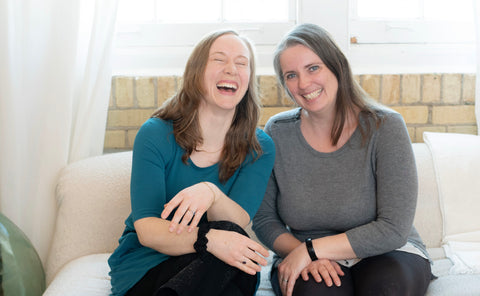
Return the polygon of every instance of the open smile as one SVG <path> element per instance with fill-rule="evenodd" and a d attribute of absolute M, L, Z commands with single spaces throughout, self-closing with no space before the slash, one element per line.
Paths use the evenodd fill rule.
<path fill-rule="evenodd" d="M 217 89 L 223 92 L 235 93 L 237 91 L 238 87 L 238 85 L 234 83 L 222 82 L 221 82 L 216 85 Z"/>
<path fill-rule="evenodd" d="M 302 97 L 306 99 L 308 101 L 309 101 L 319 96 L 323 90 L 323 88 L 322 88 L 320 89 L 319 89 L 310 93 L 302 95 Z"/>

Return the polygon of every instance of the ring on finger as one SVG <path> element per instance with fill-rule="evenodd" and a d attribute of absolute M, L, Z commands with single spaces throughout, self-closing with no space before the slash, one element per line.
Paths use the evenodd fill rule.
<path fill-rule="evenodd" d="M 195 215 L 196 211 L 189 209 L 186 211 L 189 211 L 193 214 L 191 215 Z"/>
<path fill-rule="evenodd" d="M 284 279 L 282 279 L 282 282 L 287 283 L 288 283 L 288 280 Z"/>

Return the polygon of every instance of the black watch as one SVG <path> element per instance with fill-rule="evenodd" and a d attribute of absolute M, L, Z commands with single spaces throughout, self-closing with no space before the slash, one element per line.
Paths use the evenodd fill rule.
<path fill-rule="evenodd" d="M 317 258 L 315 251 L 313 247 L 312 240 L 311 238 L 307 238 L 305 241 L 307 250 L 310 257 L 312 261 L 314 261 L 318 260 L 318 256 Z"/>

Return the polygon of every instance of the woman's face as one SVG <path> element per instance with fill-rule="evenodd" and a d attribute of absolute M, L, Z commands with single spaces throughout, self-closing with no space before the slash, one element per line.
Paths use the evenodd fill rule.
<path fill-rule="evenodd" d="M 338 87 L 338 82 L 335 75 L 330 71 L 319 57 L 311 50 L 307 47 L 302 45 L 294 45 L 284 50 L 280 57 L 280 63 L 286 86 L 292 95 L 297 104 L 308 112 L 333 113 L 335 104 Z"/>
<path fill-rule="evenodd" d="M 250 76 L 250 53 L 247 47 L 241 39 L 235 35 L 231 34 L 226 34 L 216 39 L 210 49 L 209 55 L 205 71 L 203 84 L 205 93 L 204 97 L 206 105 L 212 108 L 230 111 L 234 111 L 236 106 L 243 98 L 248 88 Z"/>

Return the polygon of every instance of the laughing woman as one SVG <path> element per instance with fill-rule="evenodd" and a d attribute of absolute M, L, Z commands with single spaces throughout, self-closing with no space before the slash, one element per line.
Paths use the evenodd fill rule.
<path fill-rule="evenodd" d="M 273 165 L 275 152 L 272 139 L 257 127 L 259 109 L 256 85 L 254 54 L 250 43 L 233 31 L 220 31 L 208 35 L 196 46 L 187 63 L 180 91 L 168 101 L 143 124 L 136 137 L 133 150 L 131 185 L 131 199 L 132 211 L 125 222 L 126 226 L 118 247 L 109 259 L 112 290 L 112 295 L 253 295 L 257 287 L 257 274 L 266 262 L 267 250 L 247 236 L 243 229 L 255 214 L 262 200 Z"/>
<path fill-rule="evenodd" d="M 353 78 L 348 61 L 326 31 L 316 25 L 302 24 L 293 29 L 279 44 L 275 56 L 274 65 L 277 76 L 289 95 L 300 107 L 272 117 L 265 126 L 265 130 L 275 142 L 277 154 L 273 172 L 263 203 L 254 219 L 253 228 L 260 240 L 277 253 L 271 279 L 276 295 L 424 295 L 431 277 L 428 255 L 420 237 L 412 225 L 415 212 L 417 193 L 417 175 L 411 144 L 403 118 L 397 113 L 370 102 Z"/>

